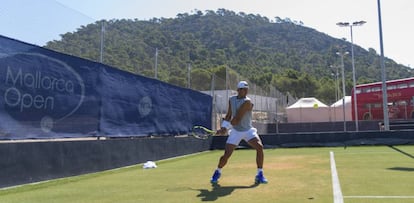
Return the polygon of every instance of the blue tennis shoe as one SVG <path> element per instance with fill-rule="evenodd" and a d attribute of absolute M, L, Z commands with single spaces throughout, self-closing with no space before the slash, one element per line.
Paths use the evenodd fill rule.
<path fill-rule="evenodd" d="M 264 177 L 263 172 L 259 172 L 256 176 L 255 179 L 255 183 L 258 184 L 264 184 L 268 183 L 268 180 Z"/>
<path fill-rule="evenodd" d="M 213 183 L 217 183 L 219 178 L 221 177 L 221 173 L 217 170 L 216 169 L 212 177 L 210 182 Z"/>

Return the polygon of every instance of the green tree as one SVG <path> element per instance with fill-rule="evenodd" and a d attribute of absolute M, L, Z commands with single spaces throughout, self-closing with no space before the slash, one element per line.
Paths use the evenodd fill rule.
<path fill-rule="evenodd" d="M 310 97 L 315 96 L 324 101 L 332 101 L 332 83 L 323 77 L 329 77 L 331 73 L 329 66 L 340 64 L 339 58 L 336 52 L 346 50 L 351 46 L 349 42 L 331 37 L 312 28 L 303 26 L 302 22 L 293 19 L 276 17 L 272 20 L 256 14 L 240 13 L 224 9 L 219 9 L 215 11 L 197 11 L 192 14 L 185 13 L 179 14 L 174 18 L 153 18 L 149 20 L 125 19 L 102 20 L 82 26 L 75 32 L 69 32 L 61 35 L 61 40 L 52 41 L 47 43 L 46 48 L 95 61 L 99 61 L 100 55 L 100 39 L 102 23 L 105 25 L 104 40 L 103 63 L 130 72 L 150 77 L 154 77 L 155 55 L 155 49 L 159 48 L 158 72 L 158 79 L 180 86 L 187 87 L 187 66 L 191 62 L 193 87 L 197 89 L 206 89 L 206 81 L 211 80 L 211 76 L 201 70 L 208 70 L 221 78 L 225 78 L 225 67 L 230 67 L 229 78 L 233 81 L 238 79 L 237 73 L 265 89 L 271 86 L 276 86 L 281 92 L 288 92 L 297 97 Z M 379 63 L 379 56 L 373 48 L 366 50 L 355 44 L 355 65 L 358 84 L 381 80 L 381 69 Z M 386 57 L 387 79 L 396 79 L 414 76 L 411 68 L 401 65 Z M 352 69 L 350 57 L 345 57 L 346 91 L 348 96 L 352 87 Z M 226 83 L 218 80 L 216 84 L 218 88 L 226 88 Z"/>

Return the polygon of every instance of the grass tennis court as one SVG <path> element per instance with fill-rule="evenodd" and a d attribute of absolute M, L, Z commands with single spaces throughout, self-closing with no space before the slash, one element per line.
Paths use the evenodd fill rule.
<path fill-rule="evenodd" d="M 219 185 L 213 186 L 208 182 L 222 152 L 218 150 L 167 160 L 157 161 L 158 169 L 142 169 L 142 164 L 110 171 L 80 176 L 0 190 L 0 202 L 72 202 L 178 202 L 202 202 L 206 201 L 221 202 L 284 202 L 288 203 L 307 202 L 334 202 L 334 197 L 330 153 L 333 152 L 340 188 L 344 202 L 362 203 L 369 202 L 414 202 L 414 146 L 410 145 L 389 147 L 385 146 L 372 146 L 340 148 L 291 148 L 265 149 L 265 174 L 270 183 L 262 185 L 254 185 L 255 167 L 255 151 L 245 149 L 235 151 L 227 166 L 223 170 Z"/>

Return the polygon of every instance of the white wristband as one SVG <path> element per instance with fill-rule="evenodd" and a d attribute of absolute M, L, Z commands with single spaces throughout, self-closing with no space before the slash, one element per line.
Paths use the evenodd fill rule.
<path fill-rule="evenodd" d="M 221 124 L 222 129 L 223 127 L 227 129 L 230 129 L 232 126 L 229 121 L 223 120 Z"/>

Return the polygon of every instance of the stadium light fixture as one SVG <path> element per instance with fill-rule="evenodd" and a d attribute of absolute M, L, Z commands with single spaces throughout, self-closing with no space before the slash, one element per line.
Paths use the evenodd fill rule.
<path fill-rule="evenodd" d="M 356 84 L 355 67 L 354 52 L 353 33 L 353 26 L 361 26 L 367 22 L 365 21 L 356 21 L 351 23 L 347 22 L 338 22 L 337 25 L 341 27 L 350 27 L 351 41 L 351 52 L 352 64 L 353 82 L 353 90 L 354 106 L 355 124 L 355 128 L 357 132 L 359 131 L 358 120 L 357 107 L 356 88 Z"/>

